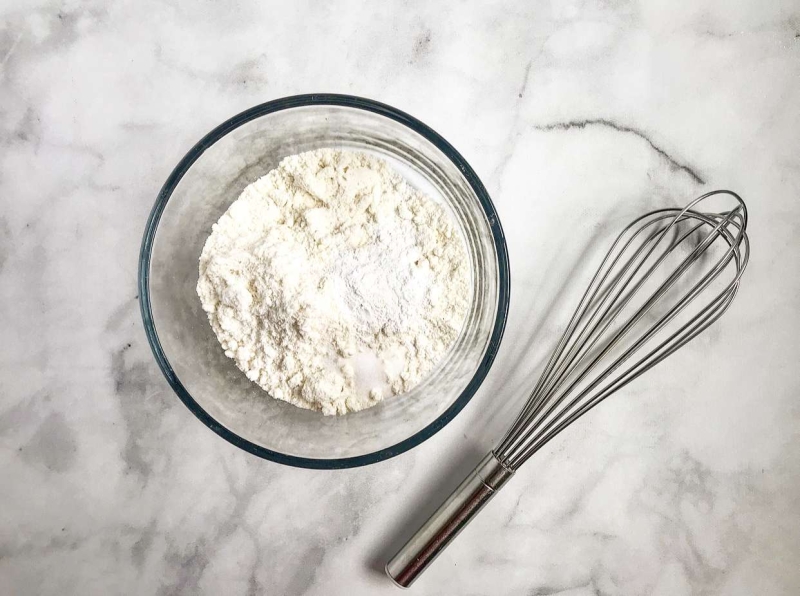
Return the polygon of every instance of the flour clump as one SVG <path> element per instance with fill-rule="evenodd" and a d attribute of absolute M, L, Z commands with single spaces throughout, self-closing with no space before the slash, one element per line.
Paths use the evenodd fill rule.
<path fill-rule="evenodd" d="M 414 188 L 383 160 L 361 152 L 321 149 L 287 157 L 273 170 L 248 186 L 213 227 L 201 254 L 197 291 L 214 332 L 226 353 L 247 376 L 275 398 L 328 415 L 346 413 L 372 407 L 388 396 L 410 391 L 444 356 L 462 329 L 471 298 L 468 263 L 463 241 L 449 214 L 438 204 Z"/>

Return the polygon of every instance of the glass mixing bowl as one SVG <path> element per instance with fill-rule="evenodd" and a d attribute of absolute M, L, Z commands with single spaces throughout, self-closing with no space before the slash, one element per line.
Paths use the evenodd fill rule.
<path fill-rule="evenodd" d="M 177 395 L 199 419 L 222 437 L 250 453 L 285 464 L 313 468 L 344 468 L 376 462 L 403 452 L 424 441 L 452 420 L 476 392 L 493 362 L 505 325 L 509 299 L 509 279 L 507 250 L 500 222 L 485 188 L 463 157 L 436 132 L 407 114 L 383 104 L 351 96 L 314 94 L 281 99 L 254 107 L 224 122 L 200 141 L 179 163 L 162 188 L 146 226 L 139 262 L 140 303 L 146 333 L 157 362 Z M 223 353 L 196 295 L 199 256 L 213 225 L 246 186 L 267 173 L 288 155 L 325 147 L 365 151 L 386 159 L 417 187 L 447 208 L 455 218 L 466 245 L 471 274 L 471 305 L 461 334 L 441 363 L 413 391 L 389 398 L 371 409 L 338 417 L 328 417 L 271 398 L 250 380 Z"/>

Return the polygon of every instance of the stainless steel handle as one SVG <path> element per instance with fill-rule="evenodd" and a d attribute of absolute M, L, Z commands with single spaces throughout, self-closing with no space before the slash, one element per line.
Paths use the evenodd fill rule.
<path fill-rule="evenodd" d="M 491 451 L 417 532 L 385 566 L 386 574 L 401 588 L 408 588 L 415 580 L 435 559 L 485 505 L 513 474 L 511 470 L 503 465 Z"/>

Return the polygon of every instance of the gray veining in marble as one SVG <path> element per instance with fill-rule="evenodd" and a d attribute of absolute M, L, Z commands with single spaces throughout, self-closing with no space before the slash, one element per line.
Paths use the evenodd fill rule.
<path fill-rule="evenodd" d="M 741 193 L 750 206 L 753 255 L 740 295 L 728 315 L 702 337 L 564 433 L 533 459 L 413 588 L 415 594 L 566 596 L 797 595 L 800 591 L 800 338 L 800 5 L 795 1 L 673 1 L 349 2 L 20 2 L 3 1 L 0 13 L 0 594 L 268 594 L 305 596 L 399 594 L 380 572 L 382 563 L 497 438 L 548 352 L 592 260 L 618 226 L 648 207 L 681 204 L 704 190 L 726 186 Z M 232 114 L 269 99 L 310 91 L 353 93 L 389 103 L 429 123 L 461 151 L 484 180 L 505 225 L 512 263 L 512 305 L 508 330 L 493 371 L 472 403 L 444 431 L 411 452 L 368 468 L 331 472 L 290 469 L 246 455 L 208 431 L 173 395 L 149 353 L 137 309 L 136 268 L 141 233 L 158 190 L 176 162 L 203 134 Z"/>

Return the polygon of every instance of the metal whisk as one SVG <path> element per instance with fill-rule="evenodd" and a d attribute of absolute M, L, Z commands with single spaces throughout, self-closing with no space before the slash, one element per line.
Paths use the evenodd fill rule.
<path fill-rule="evenodd" d="M 575 420 L 700 334 L 730 308 L 749 257 L 746 205 L 736 193 L 725 190 L 707 192 L 683 209 L 665 208 L 642 215 L 621 232 L 600 265 L 528 399 L 504 437 L 425 524 L 386 565 L 386 572 L 397 585 L 407 588 L 526 461 Z M 735 200 L 735 205 L 727 211 L 708 213 L 697 210 L 698 204 L 718 194 Z"/>

